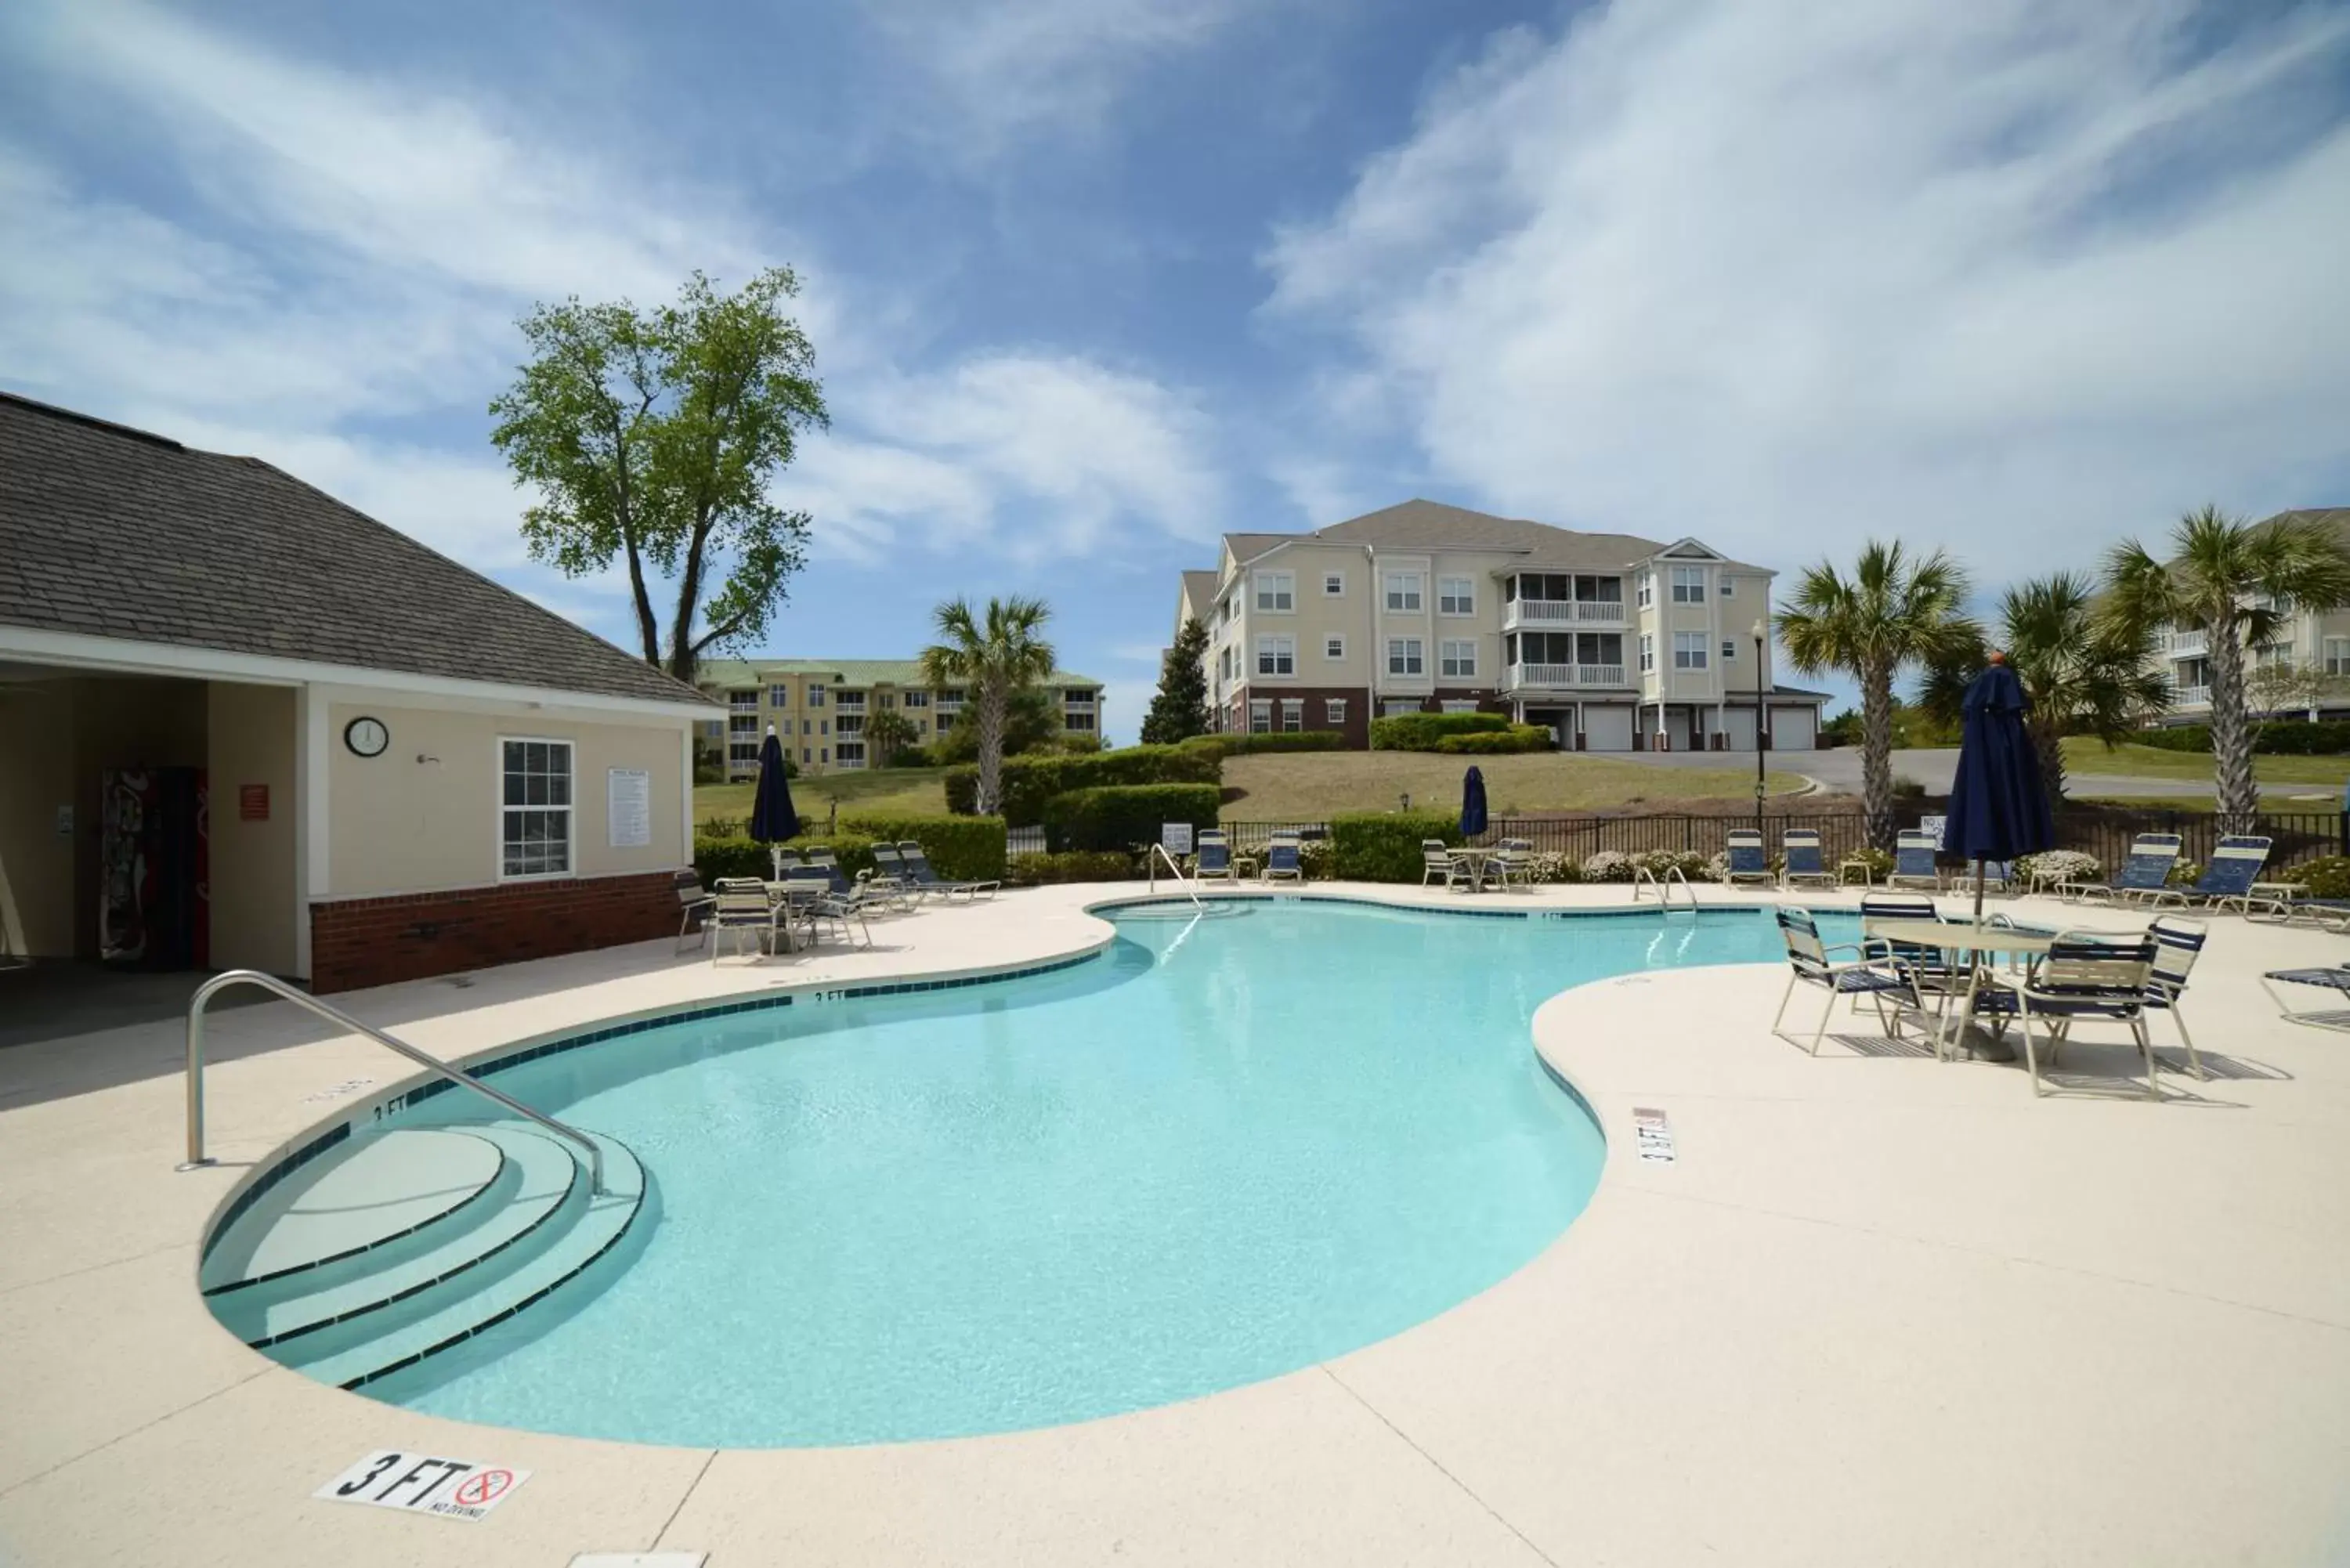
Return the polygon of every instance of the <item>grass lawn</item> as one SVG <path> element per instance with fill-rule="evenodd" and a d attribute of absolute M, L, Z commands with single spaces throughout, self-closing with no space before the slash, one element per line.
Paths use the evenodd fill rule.
<path fill-rule="evenodd" d="M 2126 743 L 2110 751 L 2093 737 L 2074 736 L 2064 741 L 2064 757 L 2068 773 L 2101 776 L 2176 779 L 2208 782 L 2212 778 L 2213 760 L 2210 753 L 2177 752 L 2157 747 Z M 2332 784 L 2337 792 L 2350 774 L 2350 757 L 2282 755 L 2255 755 L 2254 775 L 2265 784 Z"/>
<path fill-rule="evenodd" d="M 1482 768 L 1493 815 L 1553 810 L 1605 809 L 1646 803 L 1669 811 L 1677 802 L 1703 799 L 1752 801 L 1753 772 L 1732 764 L 1718 770 L 1657 766 L 1586 754 L 1543 753 L 1480 757 L 1393 752 L 1343 752 L 1264 754 L 1227 758 L 1222 770 L 1226 790 L 1245 792 L 1224 805 L 1225 817 L 1238 821 L 1321 821 L 1336 812 L 1394 809 L 1400 794 L 1409 792 L 1415 806 L 1443 810 L 1458 806 L 1464 771 L 1472 763 Z M 1772 774 L 1768 784 L 1774 794 L 1799 789 L 1804 782 L 1794 774 Z"/>
<path fill-rule="evenodd" d="M 854 771 L 818 777 L 805 776 L 792 781 L 793 804 L 802 817 L 825 818 L 835 803 L 844 815 L 860 810 L 892 815 L 944 815 L 947 809 L 943 786 L 944 768 L 903 768 Z M 748 782 L 697 785 L 694 794 L 696 825 L 716 815 L 745 822 L 751 814 L 754 785 Z"/>

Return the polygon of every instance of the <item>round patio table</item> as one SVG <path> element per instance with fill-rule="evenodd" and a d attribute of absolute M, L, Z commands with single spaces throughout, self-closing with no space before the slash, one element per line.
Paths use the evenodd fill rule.
<path fill-rule="evenodd" d="M 1999 955 L 2041 957 L 2050 951 L 2058 933 L 2028 931 L 2007 926 L 1938 920 L 1863 918 L 1863 935 L 1920 947 L 1930 947 L 1968 954 L 1968 983 L 1955 1030 L 1947 1028 L 1950 996 L 1944 992 L 1935 1017 L 1935 1042 L 1938 1059 L 1947 1060 L 1950 1046 L 1965 1041 L 1973 1024 L 1978 994 L 1983 978 L 1986 956 Z M 1991 1060 L 2013 1060 L 2012 1048 L 2001 1056 L 1978 1053 Z"/>
<path fill-rule="evenodd" d="M 1482 892 L 1486 873 L 1492 861 L 1498 857 L 1499 851 L 1495 849 L 1465 846 L 1451 848 L 1447 851 L 1448 857 L 1457 864 L 1466 865 L 1471 878 L 1468 892 Z"/>

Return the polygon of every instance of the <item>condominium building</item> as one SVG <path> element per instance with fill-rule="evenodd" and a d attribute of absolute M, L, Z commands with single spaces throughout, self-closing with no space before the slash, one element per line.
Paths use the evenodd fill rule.
<path fill-rule="evenodd" d="M 1814 747 L 1825 694 L 1774 683 L 1769 639 L 1752 629 L 1769 615 L 1772 570 L 1731 560 L 1693 537 L 1668 543 L 1618 534 L 1586 533 L 1416 499 L 1305 534 L 1226 534 L 1216 568 L 1182 573 L 1175 625 L 1196 617 L 1211 630 L 1205 659 L 1213 724 L 1225 731 L 1336 730 L 1364 747 L 1372 717 L 1407 711 L 1486 711 L 1551 728 L 1565 750 L 1742 750 Z"/>
<path fill-rule="evenodd" d="M 2336 677 L 2350 678 L 2350 610 L 2321 612 L 2289 610 L 2284 625 L 2271 641 L 2246 648 L 2248 670 L 2277 663 Z M 2209 642 L 2205 631 L 2166 629 L 2158 634 L 2155 654 L 2172 685 L 2172 702 L 2162 722 L 2176 725 L 2207 722 L 2210 706 Z M 2327 718 L 2350 717 L 2350 679 L 2344 679 L 2341 691 L 2319 691 L 2314 703 L 2300 698 L 2277 710 Z M 2283 522 L 2314 520 L 2333 527 L 2350 544 L 2350 507 L 2291 510 L 2266 520 L 2262 526 Z M 2255 708 L 2273 706 L 2259 701 L 2255 693 Z"/>
<path fill-rule="evenodd" d="M 702 725 L 704 739 L 723 742 L 729 777 L 756 774 L 760 746 L 769 725 L 774 724 L 788 758 L 812 775 L 873 765 L 864 732 L 874 713 L 898 711 L 910 722 L 915 743 L 925 744 L 950 731 L 966 703 L 963 690 L 933 688 L 924 681 L 917 660 L 713 659 L 702 661 L 696 682 L 706 694 L 727 706 L 726 717 Z M 1101 682 L 1081 675 L 1056 670 L 1043 684 L 1067 733 L 1100 733 Z"/>

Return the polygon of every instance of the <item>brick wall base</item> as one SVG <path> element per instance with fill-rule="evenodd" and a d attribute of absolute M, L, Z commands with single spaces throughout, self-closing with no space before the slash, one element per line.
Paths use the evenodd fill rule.
<path fill-rule="evenodd" d="M 630 876 L 509 884 L 457 890 L 312 904 L 312 990 L 323 994 L 643 940 L 676 932 L 680 912 L 671 872 Z"/>

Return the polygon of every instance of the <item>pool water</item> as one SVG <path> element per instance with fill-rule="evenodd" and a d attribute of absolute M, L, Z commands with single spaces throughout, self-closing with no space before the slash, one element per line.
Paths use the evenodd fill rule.
<path fill-rule="evenodd" d="M 967 989 L 798 1004 L 643 1033 L 501 1073 L 498 1085 L 528 1103 L 627 1142 L 643 1161 L 655 1192 L 617 1267 L 369 1394 L 449 1417 L 582 1436 L 691 1446 L 838 1445 L 998 1432 L 1100 1417 L 1199 1396 L 1306 1366 L 1398 1333 L 1504 1279 L 1555 1239 L 1589 1199 L 1604 1154 L 1598 1128 L 1537 1062 L 1528 1023 L 1540 1002 L 1576 982 L 1646 968 L 1774 959 L 1781 948 L 1767 912 L 1498 919 L 1284 900 L 1223 906 L 1197 922 L 1159 909 L 1117 918 L 1120 936 L 1103 958 L 1047 974 Z"/>

